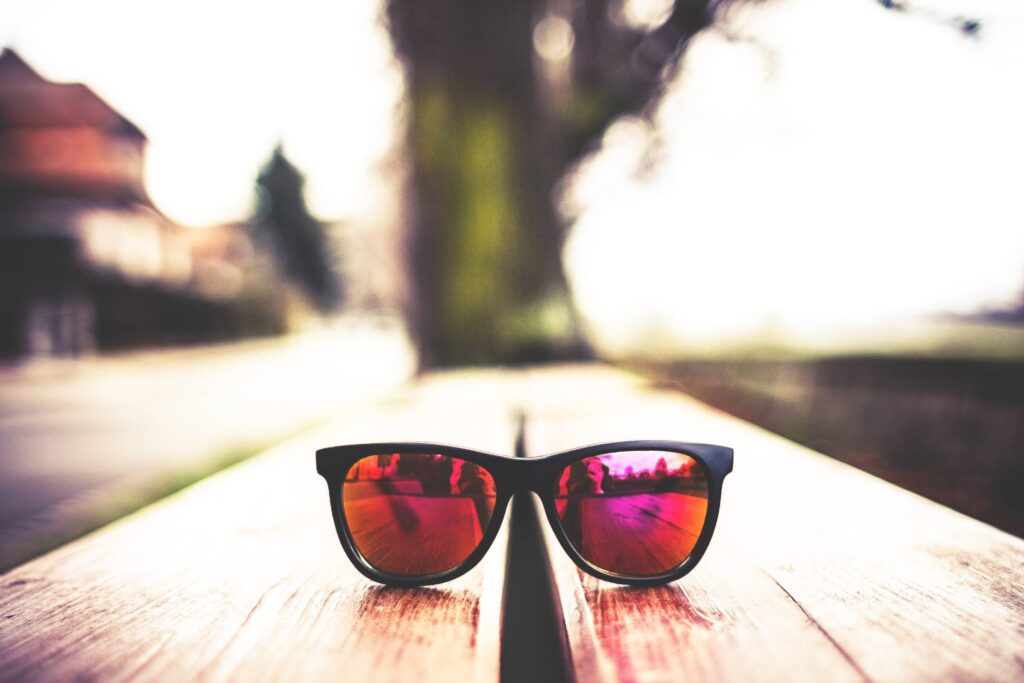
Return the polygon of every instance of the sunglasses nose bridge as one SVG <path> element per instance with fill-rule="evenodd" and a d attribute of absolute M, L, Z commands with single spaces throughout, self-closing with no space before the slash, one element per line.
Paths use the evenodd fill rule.
<path fill-rule="evenodd" d="M 532 491 L 538 491 L 540 487 L 541 472 L 540 471 L 539 462 L 526 459 L 517 459 L 512 461 L 511 466 L 508 471 L 510 489 L 512 494 L 526 493 Z"/>

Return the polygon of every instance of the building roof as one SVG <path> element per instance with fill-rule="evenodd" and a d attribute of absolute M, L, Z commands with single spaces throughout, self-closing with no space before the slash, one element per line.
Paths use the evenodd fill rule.
<path fill-rule="evenodd" d="M 0 52 L 0 127 L 28 128 L 45 127 L 74 127 L 83 126 L 103 129 L 121 135 L 146 139 L 138 127 L 114 109 L 88 87 L 80 83 L 57 83 L 46 80 L 34 70 L 16 53 L 8 48 Z"/>

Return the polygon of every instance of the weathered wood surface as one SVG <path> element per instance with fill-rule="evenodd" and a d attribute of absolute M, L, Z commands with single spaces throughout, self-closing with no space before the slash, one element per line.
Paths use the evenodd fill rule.
<path fill-rule="evenodd" d="M 510 454 L 515 440 L 507 376 L 493 372 L 452 374 L 426 381 L 385 404 L 353 413 L 318 434 L 291 442 L 209 479 L 161 503 L 0 577 L 0 681 L 130 680 L 336 680 L 359 681 L 494 680 L 498 678 L 501 599 L 504 580 L 506 539 L 500 536 L 481 565 L 459 580 L 438 587 L 411 590 L 389 589 L 365 580 L 350 564 L 339 545 L 331 519 L 325 483 L 314 471 L 314 449 L 340 443 L 380 440 L 433 440 Z"/>
<path fill-rule="evenodd" d="M 577 680 L 666 681 L 692 680 L 815 681 L 1024 680 L 1024 542 L 674 393 L 654 391 L 630 375 L 596 366 L 541 369 L 515 375 L 497 372 L 454 373 L 426 380 L 384 404 L 350 414 L 321 433 L 284 445 L 0 578 L 0 681 L 126 680 L 495 680 L 498 676 L 506 542 L 500 536 L 479 568 L 455 582 L 427 589 L 387 589 L 360 577 L 337 544 L 323 481 L 314 473 L 313 450 L 324 445 L 371 440 L 433 440 L 511 454 L 514 406 L 523 405 L 530 415 L 527 447 L 533 455 L 603 440 L 662 438 L 722 443 L 736 448 L 736 470 L 727 478 L 718 530 L 704 561 L 691 575 L 665 588 L 635 589 L 601 583 L 577 571 L 548 532 L 545 541 L 565 630 L 566 657 Z"/>
<path fill-rule="evenodd" d="M 675 393 L 655 391 L 627 373 L 592 367 L 534 370 L 522 395 L 529 416 L 528 449 L 535 455 L 600 441 L 658 438 L 718 443 L 736 448 L 735 471 L 726 479 L 721 515 L 708 553 L 692 574 L 666 587 L 639 589 L 603 583 L 576 570 L 548 531 L 546 541 L 569 648 L 568 659 L 579 680 L 665 681 L 1024 681 L 1024 541 L 1006 534 Z"/>

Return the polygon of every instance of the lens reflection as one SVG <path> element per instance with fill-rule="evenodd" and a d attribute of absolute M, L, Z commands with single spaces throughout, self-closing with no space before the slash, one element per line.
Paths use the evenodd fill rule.
<path fill-rule="evenodd" d="M 666 573 L 678 567 L 691 554 L 703 527 L 707 512 L 708 490 L 705 472 L 696 460 L 681 453 L 658 451 L 630 451 L 599 455 L 576 461 L 563 471 L 558 482 L 555 501 L 558 517 L 570 543 L 588 562 L 607 572 L 633 577 L 653 576 Z"/>
<path fill-rule="evenodd" d="M 479 544 L 491 520 L 495 503 L 495 487 L 490 473 L 473 463 L 440 454 L 408 453 L 393 453 L 368 456 L 357 461 L 347 473 L 342 487 L 342 499 L 345 518 L 356 547 L 372 567 L 387 573 L 409 576 L 423 576 L 445 572 L 461 564 Z"/>

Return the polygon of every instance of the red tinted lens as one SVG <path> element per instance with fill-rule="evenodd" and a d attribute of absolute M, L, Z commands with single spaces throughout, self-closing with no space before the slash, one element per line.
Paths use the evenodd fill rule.
<path fill-rule="evenodd" d="M 555 501 L 558 517 L 570 543 L 584 559 L 598 568 L 610 573 L 631 577 L 655 576 L 669 572 L 681 565 L 691 553 L 703 528 L 707 513 L 708 489 L 705 471 L 695 459 L 682 453 L 655 451 L 628 451 L 594 456 L 574 462 L 563 471 L 558 482 Z"/>
<path fill-rule="evenodd" d="M 342 499 L 345 521 L 356 548 L 371 566 L 382 572 L 406 576 L 423 576 L 441 573 L 457 567 L 476 549 L 490 523 L 495 503 L 495 489 L 492 477 L 485 469 L 467 461 L 438 454 L 394 453 L 368 456 L 356 462 L 346 474 L 342 488 Z"/>

